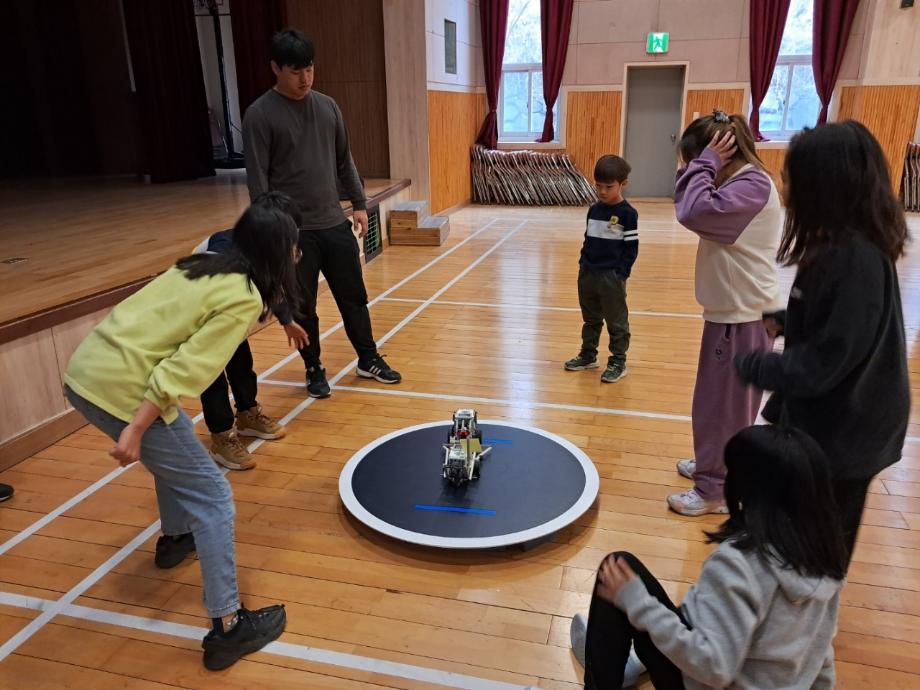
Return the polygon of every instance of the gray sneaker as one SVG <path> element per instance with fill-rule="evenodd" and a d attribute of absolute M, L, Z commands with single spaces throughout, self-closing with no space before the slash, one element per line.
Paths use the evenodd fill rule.
<path fill-rule="evenodd" d="M 569 360 L 564 363 L 564 368 L 569 371 L 577 371 L 595 368 L 599 366 L 596 359 L 580 353 L 578 356 Z"/>
<path fill-rule="evenodd" d="M 628 371 L 626 367 L 625 363 L 614 362 L 607 366 L 601 377 L 601 381 L 605 383 L 613 383 L 618 381 L 628 375 Z"/>
<path fill-rule="evenodd" d="M 696 469 L 696 463 L 695 459 L 681 459 L 676 463 L 677 470 L 680 475 L 688 479 L 693 480 Z"/>

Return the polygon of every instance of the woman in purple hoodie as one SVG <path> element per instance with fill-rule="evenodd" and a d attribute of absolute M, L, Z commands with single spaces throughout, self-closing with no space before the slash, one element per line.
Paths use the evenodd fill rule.
<path fill-rule="evenodd" d="M 683 133 L 679 147 L 684 166 L 678 173 L 675 195 L 677 221 L 700 237 L 695 268 L 696 299 L 703 308 L 704 325 L 692 409 L 694 457 L 677 462 L 678 473 L 694 481 L 692 489 L 667 497 L 670 509 L 687 516 L 727 512 L 723 493 L 725 474 L 723 456 L 726 443 L 736 432 L 756 421 L 762 392 L 738 380 L 731 363 L 736 354 L 772 350 L 772 340 L 764 327 L 763 314 L 779 308 L 779 299 L 775 258 L 782 229 L 782 215 L 778 193 L 756 152 L 752 134 L 744 117 L 716 110 L 713 115 L 697 119 Z"/>

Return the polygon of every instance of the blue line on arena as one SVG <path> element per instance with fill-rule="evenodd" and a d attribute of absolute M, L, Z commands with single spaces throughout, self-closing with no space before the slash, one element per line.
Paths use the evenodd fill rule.
<path fill-rule="evenodd" d="M 452 512 L 470 514 L 490 516 L 496 515 L 496 511 L 487 509 L 468 508 L 453 506 L 440 506 L 418 504 L 414 506 L 416 510 L 443 512 Z"/>
<path fill-rule="evenodd" d="M 483 444 L 488 445 L 513 444 L 512 440 L 500 439 L 489 439 L 485 438 L 482 441 Z"/>

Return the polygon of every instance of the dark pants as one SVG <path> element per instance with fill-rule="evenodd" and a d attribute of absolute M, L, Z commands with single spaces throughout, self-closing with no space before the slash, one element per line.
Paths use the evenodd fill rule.
<path fill-rule="evenodd" d="M 225 369 L 219 376 L 201 395 L 204 419 L 210 433 L 221 433 L 229 430 L 233 427 L 235 416 L 231 407 L 228 389 L 228 381 L 233 393 L 236 410 L 244 411 L 256 406 L 257 384 L 257 376 L 253 369 L 253 359 L 248 341 L 244 340 L 233 354 Z"/>
<path fill-rule="evenodd" d="M 621 280 L 613 270 L 595 270 L 580 268 L 578 276 L 578 296 L 583 319 L 581 355 L 596 358 L 601 334 L 605 321 L 609 335 L 609 346 L 610 356 L 607 363 L 625 364 L 630 339 L 625 280 Z"/>
<path fill-rule="evenodd" d="M 633 627 L 625 613 L 612 604 L 597 596 L 597 584 L 590 605 L 586 643 L 585 690 L 613 690 L 623 687 L 624 671 L 631 645 L 635 648 L 636 654 L 646 667 L 654 687 L 658 690 L 684 690 L 683 674 L 664 654 L 657 649 L 648 634 Z M 648 592 L 668 608 L 676 613 L 682 622 L 690 628 L 679 607 L 675 606 L 658 581 L 634 555 L 624 552 L 613 553 L 608 558 L 623 557 L 646 586 Z"/>
<path fill-rule="evenodd" d="M 307 333 L 309 344 L 300 353 L 308 369 L 320 365 L 320 344 L 319 321 L 316 309 L 319 271 L 323 273 L 342 317 L 346 333 L 360 360 L 367 361 L 373 358 L 377 352 L 367 305 L 368 300 L 363 278 L 359 247 L 350 220 L 340 225 L 322 230 L 301 230 L 299 244 L 302 254 L 298 267 L 298 282 L 301 293 L 300 315 L 295 320 Z"/>
<path fill-rule="evenodd" d="M 847 565 L 849 565 L 855 545 L 868 491 L 872 478 L 861 479 L 836 479 L 832 481 L 832 486 L 839 511 L 844 540 L 848 553 Z"/>

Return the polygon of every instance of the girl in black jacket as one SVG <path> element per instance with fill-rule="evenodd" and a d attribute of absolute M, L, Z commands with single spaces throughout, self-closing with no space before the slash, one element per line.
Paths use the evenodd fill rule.
<path fill-rule="evenodd" d="M 757 352 L 739 356 L 734 363 L 741 379 L 773 393 L 762 415 L 769 421 L 802 428 L 819 442 L 831 462 L 834 491 L 850 556 L 854 546 L 871 478 L 900 459 L 908 422 L 910 398 L 903 317 L 895 261 L 902 256 L 908 236 L 905 216 L 892 191 L 888 166 L 879 143 L 863 125 L 850 120 L 803 131 L 790 142 L 783 171 L 786 220 L 778 258 L 784 265 L 798 266 L 786 311 L 764 317 L 768 329 L 786 337 L 782 354 Z"/>

